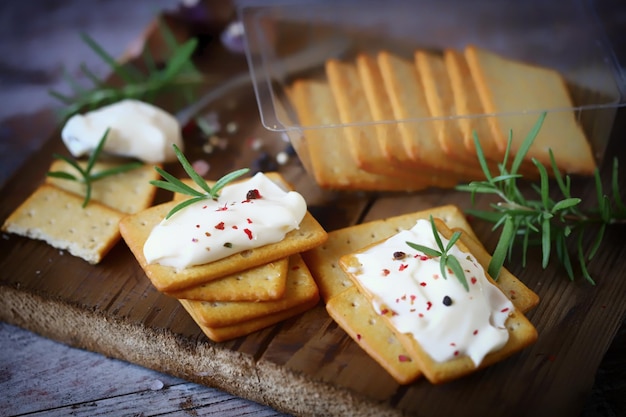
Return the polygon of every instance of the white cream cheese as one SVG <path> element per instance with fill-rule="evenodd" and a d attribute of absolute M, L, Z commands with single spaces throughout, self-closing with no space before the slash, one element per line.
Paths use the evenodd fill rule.
<path fill-rule="evenodd" d="M 419 220 L 413 228 L 402 231 L 380 244 L 372 247 L 357 256 L 361 266 L 352 271 L 374 299 L 374 307 L 378 313 L 386 315 L 399 332 L 412 334 L 421 347 L 437 362 L 446 361 L 460 355 L 468 355 L 478 367 L 487 354 L 504 346 L 509 338 L 504 322 L 515 307 L 499 289 L 488 280 L 482 267 L 471 254 L 462 252 L 456 245 L 448 252 L 456 257 L 464 270 L 469 286 L 468 292 L 451 270 L 447 270 L 447 280 L 441 276 L 439 258 L 430 258 L 408 246 L 406 241 L 438 249 L 429 220 Z M 441 236 L 445 246 L 447 240 Z"/>
<path fill-rule="evenodd" d="M 175 117 L 160 108 L 138 100 L 128 99 L 88 112 L 83 115 L 78 114 L 71 117 L 64 126 L 61 133 L 63 142 L 74 157 L 79 157 L 90 154 L 98 145 L 108 127 L 110 130 L 105 144 L 104 151 L 110 154 L 126 157 L 131 157 L 150 163 L 158 163 L 175 161 L 176 157 L 172 145 L 175 144 L 183 151 L 183 146 L 181 128 Z"/>
<path fill-rule="evenodd" d="M 305 199 L 297 192 L 284 190 L 261 172 L 247 180 L 228 185 L 222 189 L 218 201 L 207 199 L 191 205 L 177 212 L 168 219 L 161 221 L 151 232 L 144 246 L 144 255 L 148 263 L 156 263 L 180 270 L 191 266 L 204 264 L 250 249 L 281 241 L 288 232 L 298 228 L 307 210 Z"/>

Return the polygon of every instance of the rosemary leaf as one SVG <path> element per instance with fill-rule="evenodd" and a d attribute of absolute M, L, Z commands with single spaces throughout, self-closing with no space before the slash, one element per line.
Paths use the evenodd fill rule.
<path fill-rule="evenodd" d="M 626 207 L 623 202 L 620 195 L 620 190 L 618 182 L 618 169 L 619 163 L 616 157 L 613 162 L 611 180 L 611 184 L 613 200 L 616 206 L 616 209 L 621 212 L 626 212 Z"/>
<path fill-rule="evenodd" d="M 466 291 L 469 291 L 469 285 L 463 269 L 460 264 L 457 258 L 451 255 L 446 257 L 446 265 L 449 267 L 460 282 L 462 284 Z"/>
<path fill-rule="evenodd" d="M 193 203 L 207 199 L 217 200 L 219 196 L 219 191 L 230 182 L 239 177 L 249 172 L 249 168 L 240 169 L 225 175 L 216 182 L 212 188 L 206 182 L 193 168 L 180 149 L 174 143 L 173 148 L 178 160 L 186 172 L 198 187 L 205 191 L 204 193 L 189 186 L 171 174 L 170 174 L 159 167 L 155 167 L 156 171 L 167 181 L 155 180 L 149 182 L 153 185 L 173 192 L 192 196 L 192 198 L 185 200 L 177 205 L 169 211 L 165 218 L 169 219 L 172 215 Z"/>
<path fill-rule="evenodd" d="M 505 216 L 505 220 L 499 240 L 495 249 L 488 267 L 488 273 L 493 279 L 497 281 L 499 277 L 500 271 L 503 265 L 510 247 L 512 245 L 514 237 L 514 226 L 513 221 L 510 216 Z"/>
<path fill-rule="evenodd" d="M 432 248 L 422 245 L 407 241 L 406 244 L 415 250 L 419 251 L 430 257 L 439 257 L 443 254 L 442 253 Z"/>
<path fill-rule="evenodd" d="M 122 78 L 125 82 L 130 83 L 138 80 L 129 70 L 122 66 L 110 55 L 96 42 L 90 37 L 84 33 L 80 35 L 84 42 L 106 63 L 113 69 L 116 74 Z"/>

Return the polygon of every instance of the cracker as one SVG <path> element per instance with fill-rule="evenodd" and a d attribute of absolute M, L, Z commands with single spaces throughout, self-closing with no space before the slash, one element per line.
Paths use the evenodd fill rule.
<path fill-rule="evenodd" d="M 288 267 L 288 258 L 283 258 L 266 265 L 253 268 L 191 288 L 166 293 L 175 298 L 202 301 L 262 301 L 275 300 L 281 298 L 285 292 Z"/>
<path fill-rule="evenodd" d="M 370 111 L 373 120 L 380 121 L 390 121 L 394 120 L 393 110 L 390 103 L 377 62 L 372 56 L 365 54 L 359 54 L 356 58 L 356 66 L 362 83 L 363 89 Z M 415 164 L 404 150 L 404 144 L 396 123 L 376 123 L 375 126 L 381 146 L 382 154 L 392 163 L 397 163 L 406 168 L 415 169 Z"/>
<path fill-rule="evenodd" d="M 101 203 L 124 213 L 135 213 L 148 207 L 152 204 L 157 189 L 149 182 L 153 180 L 158 179 L 159 175 L 152 165 L 143 165 L 135 169 L 103 178 L 92 183 L 91 200 Z M 46 182 L 63 189 L 81 196 L 85 195 L 85 185 L 80 182 L 50 177 L 46 177 Z M 59 171 L 77 175 L 76 170 L 63 160 L 54 160 L 49 171 Z M 94 174 L 129 162 L 109 162 L 97 161 L 92 170 Z M 86 168 L 86 161 L 77 162 L 82 168 Z"/>
<path fill-rule="evenodd" d="M 412 227 L 418 219 L 428 219 L 430 215 L 443 219 L 450 227 L 458 227 L 464 229 L 471 237 L 477 238 L 460 209 L 453 205 L 446 205 L 425 210 L 360 224 L 329 232 L 327 242 L 303 254 L 304 259 L 317 282 L 322 297 L 326 302 L 332 297 L 352 285 L 349 279 L 339 267 L 338 263 L 340 256 L 356 251 L 365 246 L 387 238 L 401 230 Z"/>
<path fill-rule="evenodd" d="M 196 318 L 196 313 L 190 304 L 191 302 L 187 300 L 178 300 L 183 306 L 203 332 L 208 338 L 216 342 L 223 342 L 247 335 L 254 332 L 273 325 L 303 313 L 316 305 L 317 301 L 313 300 L 282 311 L 225 327 L 213 328 L 200 324 Z"/>
<path fill-rule="evenodd" d="M 456 114 L 462 116 L 473 116 L 471 117 L 462 117 L 457 120 L 463 139 L 464 147 L 475 159 L 476 151 L 474 139 L 474 133 L 476 134 L 484 154 L 488 159 L 500 161 L 502 156 L 497 144 L 491 133 L 489 125 L 485 117 L 478 116 L 485 113 L 464 55 L 455 49 L 445 49 L 444 54 L 444 60 L 448 76 L 450 80 Z"/>
<path fill-rule="evenodd" d="M 325 66 L 328 81 L 337 106 L 341 123 L 348 125 L 345 129 L 346 137 L 349 143 L 350 152 L 359 168 L 374 174 L 388 175 L 410 181 L 413 185 L 427 184 L 423 176 L 419 176 L 412 172 L 398 167 L 389 163 L 384 155 L 373 121 L 357 69 L 354 64 L 333 59 L 328 59 Z"/>
<path fill-rule="evenodd" d="M 452 163 L 439 144 L 433 121 L 428 119 L 432 117 L 426 99 L 423 86 L 414 63 L 399 56 L 392 54 L 387 51 L 381 51 L 377 56 L 378 61 L 385 87 L 391 102 L 395 119 L 404 121 L 399 123 L 400 132 L 404 140 L 405 150 L 418 165 L 442 173 L 447 173 L 458 179 L 464 178 L 465 168 L 455 163 Z"/>
<path fill-rule="evenodd" d="M 301 125 L 305 128 L 303 132 L 308 148 L 314 177 L 317 183 L 321 188 L 341 190 L 388 191 L 409 191 L 422 189 L 424 186 L 414 186 L 392 177 L 370 173 L 359 168 L 354 161 L 349 158 L 350 149 L 345 137 L 345 132 L 338 128 L 319 128 L 323 126 L 340 124 L 338 113 L 330 87 L 326 81 L 300 79 L 295 81 L 292 86 L 292 100 Z"/>
<path fill-rule="evenodd" d="M 417 50 L 414 54 L 415 63 L 423 86 L 426 101 L 430 110 L 432 117 L 443 118 L 456 115 L 456 108 L 453 98 L 450 80 L 443 62 L 443 58 L 438 54 L 429 51 L 421 50 Z M 440 119 L 436 121 L 437 138 L 444 151 L 447 154 L 458 159 L 467 159 L 465 152 L 458 152 L 463 148 L 462 138 L 458 128 L 453 121 Z"/>
<path fill-rule="evenodd" d="M 418 363 L 420 369 L 430 382 L 437 384 L 453 380 L 498 362 L 532 344 L 537 339 L 537 331 L 520 310 L 515 309 L 507 319 L 505 323 L 509 336 L 507 343 L 500 349 L 486 355 L 477 367 L 468 356 L 460 356 L 444 362 L 438 362 L 434 360 L 422 349 L 420 345 L 410 334 L 400 333 L 393 326 L 386 315 L 381 316 L 413 359 Z M 346 271 L 350 271 L 350 267 L 357 261 L 353 253 L 341 257 L 340 262 L 341 267 Z M 348 272 L 350 278 L 364 296 L 371 302 L 373 296 L 361 284 L 358 278 Z M 452 232 L 444 222 L 439 219 L 435 219 L 438 230 L 445 236 L 451 236 Z M 459 240 L 456 244 L 462 252 L 470 253 L 469 249 Z M 497 285 L 487 274 L 487 278 L 492 284 Z M 355 252 L 358 253 L 367 248 Z"/>
<path fill-rule="evenodd" d="M 242 301 L 215 302 L 195 301 L 187 300 L 188 305 L 193 309 L 196 321 L 203 326 L 211 328 L 218 328 L 230 326 L 251 320 L 256 319 L 294 308 L 299 305 L 319 302 L 319 291 L 309 271 L 299 254 L 290 257 L 286 291 L 282 298 L 271 301 L 252 302 Z"/>
<path fill-rule="evenodd" d="M 414 361 L 395 335 L 382 319 L 380 315 L 376 313 L 369 300 L 365 297 L 355 287 L 351 287 L 330 298 L 326 304 L 326 308 L 329 314 L 364 351 L 382 367 L 400 384 L 407 384 L 413 382 L 421 376 L 421 372 L 416 361 Z"/>
<path fill-rule="evenodd" d="M 6 219 L 2 227 L 3 231 L 43 241 L 58 249 L 67 250 L 70 254 L 79 257 L 92 264 L 98 264 L 110 250 L 120 239 L 118 223 L 124 214 L 91 200 L 85 208 L 82 207 L 84 198 L 48 184 L 42 184 Z"/>
<path fill-rule="evenodd" d="M 425 97 L 432 116 L 439 119 L 434 121 L 437 138 L 445 154 L 466 167 L 467 172 L 479 179 L 484 175 L 479 165 L 475 153 L 468 153 L 465 149 L 464 139 L 455 118 L 449 118 L 457 114 L 451 83 L 443 58 L 440 54 L 422 50 L 417 50 L 414 55 L 415 62 L 424 90 Z"/>
<path fill-rule="evenodd" d="M 550 165 L 548 150 L 553 149 L 557 165 L 563 172 L 587 175 L 593 175 L 596 165 L 590 145 L 582 129 L 577 122 L 574 111 L 570 110 L 573 106 L 565 81 L 558 71 L 521 62 L 470 45 L 465 48 L 465 56 L 483 106 L 487 113 L 497 113 L 499 117 L 492 117 L 488 119 L 494 136 L 501 152 L 506 148 L 509 131 L 513 132 L 511 150 L 513 154 L 517 153 L 523 141 L 537 121 L 540 113 L 545 110 L 554 110 L 549 112 L 533 144 L 526 155 L 528 159 L 535 158 L 546 166 Z"/>
<path fill-rule="evenodd" d="M 297 229 L 290 231 L 282 241 L 237 253 L 222 259 L 207 264 L 194 266 L 178 271 L 171 267 L 147 263 L 143 253 L 143 247 L 152 230 L 178 202 L 172 201 L 154 206 L 135 214 L 126 216 L 120 221 L 120 231 L 128 246 L 152 283 L 159 291 L 166 292 L 176 291 L 200 285 L 238 272 L 269 263 L 312 248 L 324 242 L 327 238 L 327 233 L 308 211 Z"/>

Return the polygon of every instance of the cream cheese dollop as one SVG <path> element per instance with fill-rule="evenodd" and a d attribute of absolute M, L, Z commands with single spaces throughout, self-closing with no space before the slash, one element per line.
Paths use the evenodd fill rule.
<path fill-rule="evenodd" d="M 249 179 L 228 185 L 222 189 L 218 200 L 206 199 L 193 204 L 177 212 L 154 227 L 144 245 L 144 256 L 149 264 L 155 263 L 175 268 L 179 270 L 192 266 L 205 264 L 250 249 L 281 241 L 287 233 L 298 228 L 307 211 L 306 203 L 302 195 L 294 191 L 286 191 L 261 172 Z"/>
<path fill-rule="evenodd" d="M 181 128 L 175 117 L 159 107 L 135 99 L 126 99 L 83 114 L 75 115 L 68 119 L 61 132 L 62 139 L 65 145 L 74 157 L 81 157 L 90 154 L 97 146 L 107 129 L 110 129 L 104 148 L 105 153 L 125 157 L 135 158 L 148 163 L 161 163 L 175 161 L 176 157 L 173 148 L 174 143 L 183 151 L 183 145 Z"/>
<path fill-rule="evenodd" d="M 411 334 L 424 350 L 437 362 L 443 362 L 461 355 L 468 355 L 477 367 L 487 354 L 505 346 L 509 336 L 504 323 L 515 308 L 501 290 L 488 280 L 482 267 L 473 255 L 463 252 L 455 245 L 448 253 L 456 256 L 464 271 L 469 287 L 468 292 L 449 269 L 446 280 L 441 276 L 439 258 L 431 258 L 408 246 L 406 242 L 411 242 L 432 248 L 438 248 L 433 233 L 431 223 L 427 220 L 418 220 L 413 228 L 401 231 L 387 240 L 356 255 L 360 265 L 350 270 L 373 297 L 373 306 L 378 313 L 387 316 L 392 324 L 399 332 Z M 441 235 L 444 246 L 449 242 Z"/>

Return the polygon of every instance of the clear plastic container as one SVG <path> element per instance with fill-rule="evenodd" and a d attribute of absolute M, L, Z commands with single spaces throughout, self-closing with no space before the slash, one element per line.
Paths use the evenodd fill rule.
<path fill-rule="evenodd" d="M 469 44 L 530 64 L 555 69 L 565 78 L 573 104 L 572 108 L 523 108 L 504 114 L 474 114 L 465 116 L 449 115 L 450 119 L 464 117 L 493 118 L 531 118 L 535 121 L 541 112 L 573 111 L 591 145 L 597 162 L 603 159 L 617 109 L 624 104 L 626 77 L 620 69 L 591 4 L 578 0 L 554 2 L 535 1 L 529 2 L 438 0 L 418 0 L 414 1 L 309 1 L 269 2 L 262 6 L 257 2 L 241 6 L 239 11 L 245 30 L 248 60 L 262 122 L 268 130 L 287 132 L 305 166 L 310 169 L 307 147 L 302 145 L 308 129 L 335 129 L 340 137 L 341 130 L 350 127 L 340 124 L 302 127 L 288 99 L 288 87 L 296 78 L 324 76 L 324 60 L 330 58 L 351 59 L 361 52 L 375 53 L 384 49 L 409 58 L 417 48 L 438 51 L 452 47 L 461 50 Z M 399 124 L 422 124 L 435 123 L 434 117 L 417 119 L 383 120 L 374 123 Z"/>

